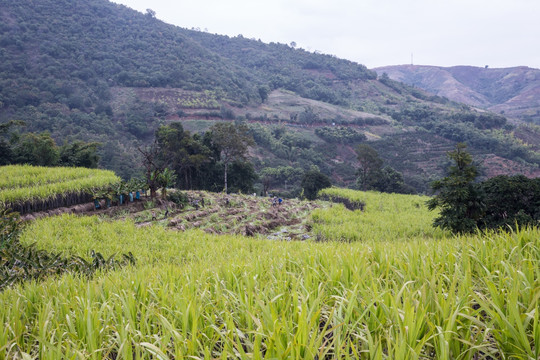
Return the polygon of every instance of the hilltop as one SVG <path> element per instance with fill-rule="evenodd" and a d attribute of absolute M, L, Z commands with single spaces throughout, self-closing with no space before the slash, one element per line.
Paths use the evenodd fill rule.
<path fill-rule="evenodd" d="M 368 141 L 389 165 L 402 172 L 407 183 L 420 191 L 426 191 L 429 179 L 440 176 L 446 160 L 444 155 L 457 141 L 465 141 L 484 167 L 484 175 L 523 173 L 529 176 L 540 176 L 537 128 L 525 127 L 519 122 L 509 123 L 504 116 L 460 104 L 376 74 L 362 65 L 328 55 L 314 53 L 285 44 L 267 43 L 240 35 L 232 37 L 185 29 L 161 22 L 150 12 L 144 14 L 104 0 L 23 0 L 16 2 L 3 1 L 0 10 L 0 121 L 23 120 L 27 126 L 20 131 L 49 131 L 57 142 L 77 140 L 102 142 L 100 167 L 112 169 L 125 178 L 138 174 L 140 161 L 136 147 L 151 143 L 155 130 L 161 125 L 176 121 L 192 132 L 204 131 L 217 121 L 239 121 L 248 123 L 257 143 L 250 154 L 257 171 L 267 168 L 290 167 L 305 171 L 315 164 L 337 184 L 348 186 L 354 185 L 357 162 L 354 148 L 360 141 Z M 352 137 L 323 136 L 335 127 L 347 128 Z M 285 183 L 285 188 L 298 185 Z"/>

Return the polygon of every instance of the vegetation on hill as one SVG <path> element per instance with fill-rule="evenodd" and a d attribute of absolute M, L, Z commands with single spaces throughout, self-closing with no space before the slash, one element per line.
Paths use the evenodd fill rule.
<path fill-rule="evenodd" d="M 376 79 L 376 74 L 364 66 L 350 61 L 338 59 L 333 56 L 313 53 L 284 44 L 274 43 L 268 44 L 238 36 L 233 38 L 200 32 L 188 32 L 190 37 L 206 48 L 224 57 L 256 74 L 270 90 L 281 88 L 292 91 L 304 97 L 338 105 L 351 105 L 351 87 L 346 84 L 351 81 Z M 343 85 L 336 88 L 331 85 L 337 80 Z"/>
<path fill-rule="evenodd" d="M 48 131 L 38 134 L 29 132 L 21 134 L 14 131 L 15 127 L 25 125 L 21 122 L 11 121 L 0 125 L 0 165 L 17 164 L 25 164 L 41 166 L 71 166 L 91 168 L 97 168 L 99 159 L 97 151 L 100 144 L 95 142 L 88 143 L 81 141 L 76 141 L 58 146 Z"/>
<path fill-rule="evenodd" d="M 525 172 L 529 175 L 540 174 L 538 152 L 526 144 L 535 141 L 518 132 L 515 138 L 508 135 L 513 129 L 502 116 L 476 111 L 376 74 L 361 65 L 329 55 L 313 53 L 288 45 L 262 42 L 241 36 L 231 37 L 184 29 L 160 22 L 151 12 L 143 14 L 104 0 L 74 1 L 25 0 L 4 3 L 0 12 L 0 118 L 1 126 L 11 120 L 25 120 L 27 127 L 19 131 L 40 134 L 45 130 L 56 143 L 94 144 L 99 141 L 100 166 L 114 170 L 126 180 L 143 172 L 142 155 L 136 149 L 152 144 L 157 128 L 172 121 L 182 121 L 187 130 L 190 122 L 205 131 L 217 121 L 259 122 L 263 128 L 274 125 L 288 129 L 288 135 L 270 140 L 254 123 L 252 133 L 258 145 L 250 151 L 256 173 L 268 168 L 293 167 L 307 172 L 314 164 L 337 185 L 354 186 L 357 163 L 353 147 L 368 140 L 389 165 L 403 174 L 404 182 L 419 191 L 427 191 L 427 174 L 440 173 L 437 162 L 445 158 L 440 152 L 424 152 L 425 157 L 438 157 L 432 163 L 421 160 L 394 161 L 395 154 L 416 158 L 421 144 L 395 140 L 421 137 L 437 147 L 443 138 L 450 142 L 467 141 L 474 150 L 492 158 L 497 156 L 507 160 L 504 167 L 496 161 L 486 161 L 485 165 L 507 173 Z M 396 152 L 383 150 L 391 141 L 404 146 Z M 294 186 L 281 191 L 294 193 L 300 186 Z"/>
<path fill-rule="evenodd" d="M 380 75 L 385 74 L 385 78 L 391 78 L 423 89 L 440 96 L 445 96 L 452 100 L 482 108 L 511 117 L 538 124 L 540 120 L 540 85 L 539 78 L 540 70 L 526 67 L 500 68 L 484 68 L 468 66 L 456 66 L 452 67 L 398 65 L 373 69 Z"/>

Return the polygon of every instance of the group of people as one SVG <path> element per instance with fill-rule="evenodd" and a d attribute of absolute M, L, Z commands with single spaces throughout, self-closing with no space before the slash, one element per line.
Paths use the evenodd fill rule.
<path fill-rule="evenodd" d="M 279 206 L 282 204 L 283 200 L 282 198 L 277 198 L 275 195 L 271 200 L 272 207 Z"/>

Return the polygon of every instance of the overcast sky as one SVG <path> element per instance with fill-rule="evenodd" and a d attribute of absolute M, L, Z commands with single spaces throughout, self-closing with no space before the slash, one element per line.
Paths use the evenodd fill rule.
<path fill-rule="evenodd" d="M 318 51 L 358 62 L 371 68 L 379 66 L 411 63 L 411 53 L 414 65 L 435 65 L 442 66 L 465 65 L 499 67 L 525 66 L 540 68 L 540 0 L 264 0 L 113 0 L 142 12 L 149 8 L 156 12 L 156 17 L 165 22 L 187 28 L 198 28 L 213 33 L 259 39 L 265 42 L 296 43 L 299 47 L 312 51 Z"/>

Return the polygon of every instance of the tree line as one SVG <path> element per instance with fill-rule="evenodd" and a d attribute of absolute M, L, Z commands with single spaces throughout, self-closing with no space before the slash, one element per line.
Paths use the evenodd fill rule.
<path fill-rule="evenodd" d="M 66 142 L 62 145 L 58 146 L 54 140 L 48 132 L 37 133 L 29 132 L 21 134 L 15 131 L 15 127 L 24 125 L 24 123 L 17 121 L 11 121 L 0 124 L 0 165 L 17 164 L 27 164 L 39 166 L 71 166 L 93 168 L 97 168 L 99 160 L 99 156 L 97 152 L 100 144 L 96 142 L 91 142 L 75 141 L 70 143 Z"/>
<path fill-rule="evenodd" d="M 163 125 L 156 130 L 154 142 L 149 147 L 139 149 L 143 156 L 143 163 L 147 182 L 153 182 L 153 176 L 161 174 L 168 169 L 174 173 L 174 186 L 179 189 L 195 189 L 212 191 L 241 192 L 248 193 L 253 191 L 253 185 L 257 177 L 253 166 L 246 158 L 248 147 L 254 145 L 253 139 L 248 133 L 246 125 L 227 122 L 219 122 L 214 125 L 206 132 L 202 134 L 192 134 L 183 128 L 179 121 L 168 125 Z"/>
<path fill-rule="evenodd" d="M 255 181 L 260 180 L 263 185 L 259 195 L 268 196 L 271 187 L 284 185 L 285 194 L 315 199 L 320 188 L 332 186 L 330 178 L 321 172 L 317 166 L 313 165 L 306 171 L 289 166 L 267 167 L 257 173 L 252 162 L 248 158 L 248 149 L 256 144 L 249 127 L 245 123 L 219 122 L 202 134 L 192 134 L 183 128 L 182 123 L 176 122 L 157 128 L 153 145 L 138 149 L 142 155 L 146 181 L 151 192 L 168 184 L 182 190 L 191 189 L 215 191 L 251 193 L 255 192 Z M 287 182 L 299 191 L 287 192 Z"/>
<path fill-rule="evenodd" d="M 472 157 L 466 150 L 467 146 L 463 143 L 458 143 L 454 151 L 447 153 L 453 163 L 448 170 L 448 176 L 434 182 L 432 187 L 436 194 L 433 198 L 428 201 L 428 208 L 432 210 L 439 209 L 439 215 L 434 221 L 434 226 L 438 226 L 456 233 L 466 233 L 473 232 L 479 229 L 510 229 L 522 226 L 537 226 L 540 221 L 540 178 L 530 179 L 522 175 L 509 176 L 503 175 L 494 177 L 482 182 L 476 182 L 478 171 Z"/>

